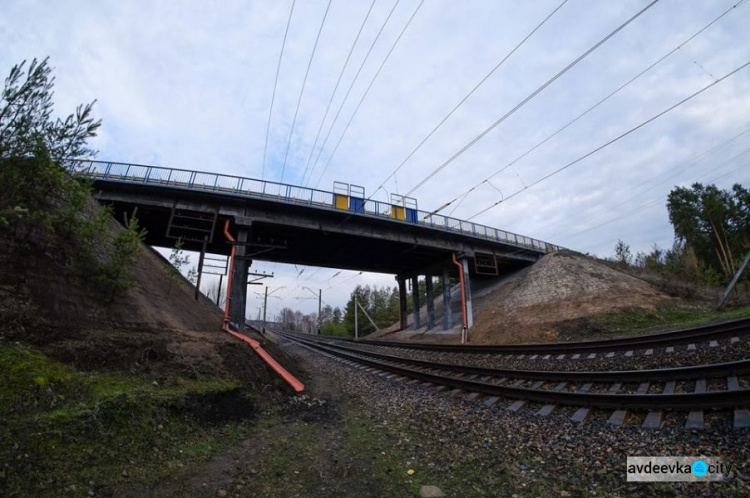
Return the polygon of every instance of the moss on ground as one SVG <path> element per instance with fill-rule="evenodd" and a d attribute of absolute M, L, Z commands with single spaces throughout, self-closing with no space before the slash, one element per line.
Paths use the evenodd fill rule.
<path fill-rule="evenodd" d="M 125 374 L 80 372 L 67 365 L 52 360 L 33 348 L 0 340 L 0 417 L 4 422 L 0 427 L 0 496 L 88 496 L 90 492 L 106 495 L 114 489 L 144 486 L 159 480 L 174 470 L 204 459 L 224 447 L 236 443 L 244 432 L 243 418 L 252 417 L 252 405 L 238 388 L 237 381 L 223 379 L 189 380 L 174 377 L 160 383 L 144 378 Z M 243 417 L 229 411 L 220 417 L 208 408 L 222 398 L 230 399 L 246 410 Z"/>

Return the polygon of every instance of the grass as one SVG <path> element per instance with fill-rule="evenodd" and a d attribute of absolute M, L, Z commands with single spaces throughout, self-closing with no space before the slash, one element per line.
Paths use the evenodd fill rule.
<path fill-rule="evenodd" d="M 148 485 L 170 474 L 174 469 L 202 460 L 239 439 L 243 432 L 243 421 L 218 427 L 198 423 L 191 411 L 202 396 L 236 392 L 239 384 L 234 380 L 212 379 L 201 381 L 174 378 L 159 384 L 148 378 L 125 374 L 80 372 L 69 366 L 53 360 L 33 348 L 0 340 L 0 416 L 4 422 L 0 427 L 0 496 L 84 496 L 125 485 L 129 488 Z"/>
<path fill-rule="evenodd" d="M 746 306 L 716 313 L 711 311 L 689 308 L 658 308 L 653 310 L 633 309 L 618 313 L 609 314 L 590 319 L 586 319 L 585 323 L 571 323 L 561 335 L 568 340 L 575 340 L 581 338 L 592 339 L 596 337 L 639 335 L 662 331 L 675 330 L 704 325 L 716 320 L 750 318 L 750 306 Z"/>

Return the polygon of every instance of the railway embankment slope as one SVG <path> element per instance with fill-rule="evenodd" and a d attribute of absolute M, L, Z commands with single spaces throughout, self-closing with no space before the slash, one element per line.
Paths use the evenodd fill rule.
<path fill-rule="evenodd" d="M 625 311 L 640 310 L 649 312 L 661 307 L 674 307 L 680 304 L 679 300 L 663 293 L 647 282 L 629 274 L 610 267 L 584 255 L 566 250 L 547 255 L 513 279 L 477 297 L 474 316 L 475 324 L 471 334 L 473 342 L 508 344 L 556 340 L 561 329 L 571 322 Z"/>

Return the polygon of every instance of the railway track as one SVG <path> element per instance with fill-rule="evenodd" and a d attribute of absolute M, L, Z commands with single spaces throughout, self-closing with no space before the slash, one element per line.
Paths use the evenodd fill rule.
<path fill-rule="evenodd" d="M 499 369 L 442 363 L 401 357 L 384 353 L 359 349 L 351 342 L 272 331 L 283 338 L 372 372 L 414 384 L 420 383 L 434 386 L 454 396 L 462 396 L 492 406 L 505 399 L 513 400 L 506 408 L 514 412 L 538 402 L 543 405 L 536 413 L 543 416 L 549 415 L 560 406 L 578 407 L 570 419 L 581 422 L 587 419 L 594 409 L 612 411 L 607 423 L 620 426 L 631 411 L 647 412 L 642 424 L 646 428 L 660 428 L 666 411 L 687 411 L 686 428 L 699 429 L 704 425 L 704 410 L 733 410 L 733 427 L 738 428 L 750 427 L 750 390 L 743 376 L 750 376 L 750 360 L 686 367 L 644 370 L 584 372 L 580 371 L 569 372 Z M 703 332 L 729 334 L 724 337 L 734 337 L 735 333 L 744 334 L 736 322 L 720 327 L 703 327 Z M 701 335 L 680 331 L 677 340 Z M 454 347 L 450 350 L 464 351 L 465 346 Z"/>
<path fill-rule="evenodd" d="M 746 318 L 675 331 L 634 337 L 580 342 L 533 344 L 509 345 L 451 345 L 390 342 L 377 340 L 360 340 L 337 338 L 335 340 L 375 346 L 437 352 L 487 354 L 506 354 L 529 358 L 533 356 L 542 357 L 548 355 L 568 355 L 581 357 L 587 356 L 592 358 L 599 354 L 607 354 L 622 351 L 626 353 L 638 350 L 654 350 L 664 348 L 667 353 L 672 353 L 677 345 L 687 345 L 688 350 L 695 349 L 696 344 L 705 342 L 718 345 L 719 340 L 728 339 L 730 344 L 738 343 L 741 336 L 750 335 L 750 318 Z"/>

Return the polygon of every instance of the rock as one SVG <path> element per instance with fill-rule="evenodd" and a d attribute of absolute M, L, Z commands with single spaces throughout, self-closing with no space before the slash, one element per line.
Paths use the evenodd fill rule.
<path fill-rule="evenodd" d="M 219 489 L 221 490 L 218 490 L 217 495 L 220 498 L 226 498 L 228 493 L 227 492 L 227 491 L 223 489 Z"/>
<path fill-rule="evenodd" d="M 446 497 L 444 493 L 441 489 L 436 486 L 432 485 L 422 485 L 420 488 L 420 492 L 419 496 L 422 498 L 441 498 Z"/>

